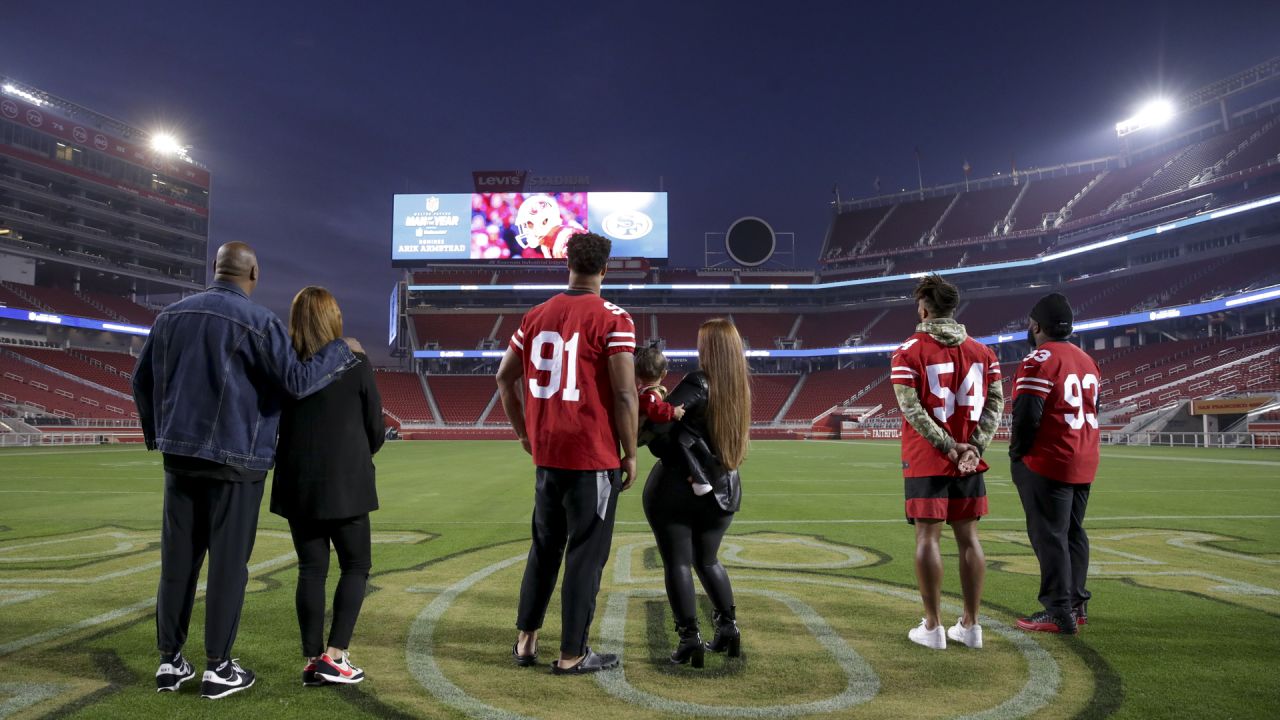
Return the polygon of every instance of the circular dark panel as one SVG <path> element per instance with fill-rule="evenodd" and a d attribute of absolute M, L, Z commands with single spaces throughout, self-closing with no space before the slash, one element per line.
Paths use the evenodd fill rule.
<path fill-rule="evenodd" d="M 732 223 L 727 232 L 725 242 L 727 252 L 734 261 L 743 266 L 758 266 L 771 258 L 776 248 L 776 238 L 772 227 L 765 221 L 757 217 L 749 216 L 740 218 Z"/>

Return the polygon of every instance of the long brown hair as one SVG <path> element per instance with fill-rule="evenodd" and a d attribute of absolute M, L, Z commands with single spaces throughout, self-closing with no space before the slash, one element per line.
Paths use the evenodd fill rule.
<path fill-rule="evenodd" d="M 742 340 L 735 326 L 726 319 L 718 318 L 704 322 L 699 330 L 697 343 L 700 367 L 708 376 L 710 390 L 707 413 L 712 440 L 726 469 L 736 469 L 742 464 L 748 453 L 751 416 L 751 390 Z"/>
<path fill-rule="evenodd" d="M 291 306 L 289 331 L 293 347 L 301 359 L 306 360 L 330 342 L 341 337 L 343 330 L 343 323 L 341 310 L 335 298 L 327 289 L 317 286 L 306 286 L 296 294 Z"/>

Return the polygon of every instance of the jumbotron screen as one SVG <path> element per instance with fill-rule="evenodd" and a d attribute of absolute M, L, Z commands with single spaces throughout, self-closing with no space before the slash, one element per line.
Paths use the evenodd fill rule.
<path fill-rule="evenodd" d="M 558 193 L 395 194 L 392 240 L 392 261 L 450 261 L 469 260 L 493 262 L 564 258 L 567 241 L 575 234 L 591 231 L 612 239 L 614 257 L 668 258 L 668 225 L 666 192 L 568 192 Z"/>

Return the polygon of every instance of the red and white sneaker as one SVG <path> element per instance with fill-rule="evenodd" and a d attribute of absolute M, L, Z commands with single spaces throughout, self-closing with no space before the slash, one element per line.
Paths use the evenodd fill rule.
<path fill-rule="evenodd" d="M 364 679 L 365 675 L 363 670 L 350 664 L 348 655 L 344 655 L 343 659 L 337 660 L 325 653 L 316 663 L 316 676 L 325 682 L 344 684 L 355 684 L 360 682 Z"/>
<path fill-rule="evenodd" d="M 308 661 L 302 672 L 302 684 L 306 687 L 315 687 L 324 685 L 325 683 L 318 675 L 317 670 L 318 666 L 316 662 Z"/>

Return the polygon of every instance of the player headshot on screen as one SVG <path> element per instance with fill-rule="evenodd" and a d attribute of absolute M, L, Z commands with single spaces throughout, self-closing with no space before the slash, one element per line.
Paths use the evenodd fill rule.
<path fill-rule="evenodd" d="M 496 376 L 502 405 L 515 434 L 536 465 L 532 541 L 521 589 L 516 626 L 520 633 L 512 651 L 515 663 L 523 668 L 537 664 L 538 635 L 563 561 L 561 638 L 559 660 L 551 665 L 553 674 L 584 674 L 618 667 L 618 655 L 594 653 L 587 644 L 602 573 L 610 549 L 618 497 L 634 480 L 639 412 L 634 376 L 635 326 L 627 311 L 599 297 L 611 247 L 609 238 L 585 232 L 567 241 L 570 276 L 568 290 L 529 310 L 511 339 Z"/>
<path fill-rule="evenodd" d="M 516 241 L 524 249 L 539 249 L 546 258 L 562 259 L 567 257 L 567 248 L 570 237 L 588 231 L 573 221 L 566 222 L 557 201 L 549 195 L 539 194 L 527 197 L 516 212 Z"/>
<path fill-rule="evenodd" d="M 1073 311 L 1064 295 L 1053 293 L 1039 300 L 1030 313 L 1028 335 L 1033 350 L 1019 364 L 1014 383 L 1010 447 L 1011 473 L 1025 512 L 1027 533 L 1041 569 L 1040 601 L 1044 609 L 1017 621 L 1023 630 L 1072 634 L 1087 621 L 1087 603 L 1091 596 L 1085 587 L 1089 560 L 1089 542 L 1083 523 L 1091 487 L 1099 462 L 1098 401 L 1101 375 L 1095 361 L 1080 348 L 1066 341 L 1073 331 Z"/>
<path fill-rule="evenodd" d="M 1003 406 L 1000 366 L 992 350 L 967 336 L 965 327 L 951 317 L 960 300 L 957 288 L 938 275 L 923 277 L 915 290 L 919 323 L 914 334 L 893 353 L 890 377 L 904 419 L 902 431 L 902 460 L 908 521 L 915 526 L 917 547 L 914 564 L 926 615 L 909 633 L 909 640 L 932 649 L 945 649 L 948 638 L 972 648 L 982 648 L 982 630 L 977 621 L 985 570 L 985 559 L 977 534 L 977 520 L 988 512 L 984 473 L 989 468 L 980 457 L 996 431 Z M 961 618 L 944 633 L 938 614 L 943 570 L 939 544 L 943 521 L 951 525 L 958 545 L 964 610 Z"/>

